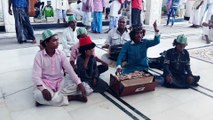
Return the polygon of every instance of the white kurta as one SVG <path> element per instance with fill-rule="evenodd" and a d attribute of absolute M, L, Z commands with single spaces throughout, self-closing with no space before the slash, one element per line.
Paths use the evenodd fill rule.
<path fill-rule="evenodd" d="M 213 15 L 213 0 L 207 0 L 208 9 L 207 10 L 205 13 L 203 20 L 203 22 L 208 22 L 209 18 L 210 20 L 211 15 Z"/>
<path fill-rule="evenodd" d="M 39 89 L 35 88 L 33 92 L 33 96 L 35 100 L 39 103 L 44 105 L 57 106 L 61 106 L 68 105 L 69 103 L 67 96 L 70 95 L 80 95 L 81 93 L 77 88 L 77 84 L 71 80 L 70 81 L 70 76 L 68 75 L 66 75 L 65 78 L 64 82 L 63 80 L 62 86 L 60 90 L 56 92 L 52 92 L 54 91 L 47 87 L 46 87 L 51 94 L 52 98 L 51 101 L 49 101 L 45 100 L 42 94 L 42 93 Z M 82 83 L 82 84 L 84 87 L 86 91 L 86 95 L 88 96 L 89 95 L 93 92 L 93 90 L 87 83 L 83 82 Z"/>
<path fill-rule="evenodd" d="M 203 21 L 204 15 L 207 10 L 207 4 L 208 0 L 203 0 L 203 4 L 199 7 L 201 8 L 200 13 L 200 17 L 201 23 Z"/>
<path fill-rule="evenodd" d="M 189 19 L 190 23 L 191 23 L 195 25 L 201 25 L 200 13 L 201 7 L 200 5 L 199 9 L 196 9 L 203 0 L 196 0 L 194 4 L 193 3 L 192 11 L 190 17 L 190 21 Z"/>
<path fill-rule="evenodd" d="M 77 38 L 77 32 L 75 31 L 79 28 L 75 28 L 74 32 L 71 27 L 67 27 L 63 32 L 63 36 L 62 41 L 63 51 L 65 52 L 66 56 L 70 56 L 72 46 L 76 44 L 79 40 Z"/>

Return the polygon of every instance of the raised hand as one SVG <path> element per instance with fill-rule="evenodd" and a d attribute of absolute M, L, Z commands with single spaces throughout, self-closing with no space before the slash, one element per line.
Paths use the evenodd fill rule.
<path fill-rule="evenodd" d="M 159 32 L 158 28 L 157 27 L 157 21 L 155 19 L 155 22 L 153 24 L 154 30 L 155 32 Z"/>

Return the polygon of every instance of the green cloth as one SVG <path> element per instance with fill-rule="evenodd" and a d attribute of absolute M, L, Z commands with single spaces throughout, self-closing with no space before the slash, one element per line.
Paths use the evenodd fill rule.
<path fill-rule="evenodd" d="M 187 37 L 183 34 L 177 36 L 176 41 L 178 43 L 187 45 Z"/>
<path fill-rule="evenodd" d="M 48 29 L 46 31 L 45 29 L 42 33 L 42 40 L 44 41 L 53 36 L 56 35 L 54 32 Z"/>
<path fill-rule="evenodd" d="M 78 35 L 87 34 L 87 30 L 85 28 L 81 27 L 79 28 L 78 28 L 76 32 L 77 32 L 77 37 Z"/>
<path fill-rule="evenodd" d="M 73 15 L 68 17 L 68 22 L 75 21 L 76 21 L 75 16 Z"/>
<path fill-rule="evenodd" d="M 45 6 L 43 10 L 43 15 L 46 17 L 53 17 L 54 15 L 54 11 L 52 6 Z"/>

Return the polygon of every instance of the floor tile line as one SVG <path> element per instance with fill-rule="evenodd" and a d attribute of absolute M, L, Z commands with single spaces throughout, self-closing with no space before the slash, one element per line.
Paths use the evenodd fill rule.
<path fill-rule="evenodd" d="M 211 98 L 213 98 L 213 95 L 211 95 L 202 91 L 195 88 L 194 87 L 190 87 L 191 89 L 200 93 Z"/>
<path fill-rule="evenodd" d="M 191 89 L 202 94 L 207 96 L 211 98 L 213 98 L 213 95 L 211 95 L 202 91 L 197 89 L 194 87 L 190 87 L 190 89 Z M 200 86 L 198 87 L 200 87 L 204 89 L 213 93 L 213 90 L 210 89 L 206 87 L 198 85 Z M 151 71 L 156 73 L 160 75 L 162 75 L 160 73 L 154 70 L 150 69 L 148 70 L 152 70 Z"/>
<path fill-rule="evenodd" d="M 134 120 L 141 120 L 139 119 L 131 113 L 128 111 L 123 107 L 111 98 L 104 93 L 101 93 L 101 95 L 102 95 L 111 102 L 117 107 L 129 116 Z"/>
<path fill-rule="evenodd" d="M 115 98 L 126 106 L 140 116 L 146 120 L 152 120 L 149 118 L 141 112 L 132 106 L 121 98 L 114 93 L 115 94 L 109 93 L 110 94 Z"/>

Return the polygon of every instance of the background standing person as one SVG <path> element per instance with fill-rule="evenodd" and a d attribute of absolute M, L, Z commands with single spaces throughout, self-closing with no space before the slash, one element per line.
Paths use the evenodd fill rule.
<path fill-rule="evenodd" d="M 209 0 L 203 0 L 203 2 L 201 6 L 200 7 L 201 11 L 200 9 L 200 20 L 202 26 L 202 21 L 203 23 L 205 13 L 208 9 L 207 5 L 208 1 Z"/>
<path fill-rule="evenodd" d="M 199 18 L 201 18 L 200 13 L 201 8 L 200 8 L 203 3 L 203 0 L 196 0 L 194 4 L 193 3 L 192 11 L 190 16 L 190 20 L 189 20 L 192 24 L 191 28 L 192 27 L 196 27 L 194 28 L 200 27 L 201 23 L 201 19 Z"/>
<path fill-rule="evenodd" d="M 106 4 L 106 0 L 93 0 L 93 7 L 94 5 L 93 14 L 92 28 L 92 32 L 97 33 L 101 33 L 102 31 L 102 13 L 104 13 Z"/>
<path fill-rule="evenodd" d="M 180 0 L 179 9 L 178 8 L 179 12 L 178 10 L 179 15 L 177 15 L 181 18 L 184 18 L 186 6 L 186 1 L 188 0 Z"/>
<path fill-rule="evenodd" d="M 66 11 L 68 8 L 68 0 L 56 0 L 56 5 L 57 19 L 57 23 L 60 23 L 61 18 L 65 24 L 66 22 Z"/>
<path fill-rule="evenodd" d="M 143 0 L 132 0 L 131 3 L 131 8 L 132 6 L 131 10 L 132 8 L 131 13 L 131 25 L 134 26 L 141 25 L 142 24 L 141 21 L 141 12 L 143 8 L 142 9 L 142 4 Z"/>
<path fill-rule="evenodd" d="M 32 40 L 32 43 L 36 43 L 35 37 L 34 35 L 34 31 L 30 23 L 29 17 L 28 14 L 28 9 L 29 1 L 27 0 L 8 0 L 9 4 L 8 11 L 11 16 L 12 14 L 11 5 L 13 9 L 13 12 L 15 20 L 15 25 L 16 35 L 18 42 L 18 43 L 22 44 L 23 42 L 27 42 L 27 40 Z"/>
<path fill-rule="evenodd" d="M 91 27 L 91 19 L 92 21 L 91 15 L 93 7 L 93 0 L 83 0 L 82 5 L 82 9 L 83 13 L 82 22 L 85 26 L 88 31 Z"/>
<path fill-rule="evenodd" d="M 201 25 L 203 25 L 203 33 L 207 44 L 210 44 L 208 43 L 213 42 L 213 13 L 209 21 L 207 22 L 205 22 Z"/>
<path fill-rule="evenodd" d="M 211 16 L 212 14 L 213 16 L 213 0 L 207 0 L 207 9 L 204 16 L 203 21 L 204 22 L 208 22 L 210 20 Z"/>
<path fill-rule="evenodd" d="M 48 21 L 47 18 L 52 17 L 54 17 L 54 12 L 53 8 L 51 4 L 51 1 L 49 0 L 47 1 L 47 5 L 44 7 L 43 12 L 44 16 L 46 20 L 46 23 Z"/>
<path fill-rule="evenodd" d="M 114 0 L 113 2 L 112 0 L 110 7 L 110 11 L 109 15 L 110 17 L 109 30 L 105 32 L 108 33 L 112 28 L 116 28 L 118 24 L 119 15 L 120 17 L 121 15 L 122 5 L 122 1 L 120 0 Z"/>
<path fill-rule="evenodd" d="M 168 13 L 167 24 L 165 25 L 169 25 L 170 21 L 170 17 L 172 17 L 171 27 L 172 25 L 173 27 L 175 20 L 176 12 L 179 6 L 179 4 L 180 0 L 169 0 L 167 1 L 168 9 L 167 7 Z"/>

